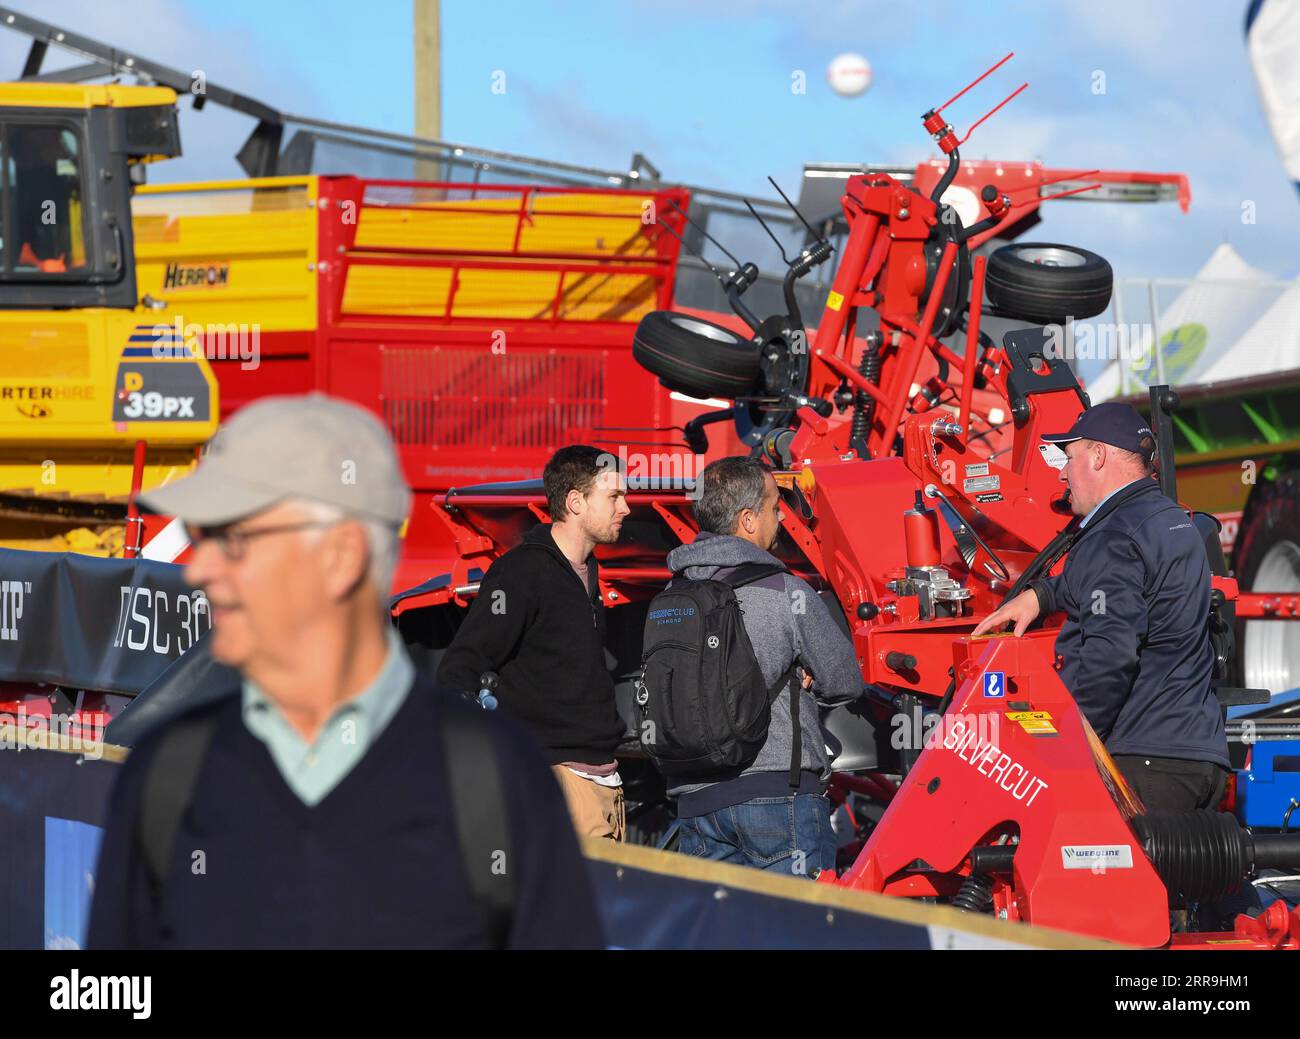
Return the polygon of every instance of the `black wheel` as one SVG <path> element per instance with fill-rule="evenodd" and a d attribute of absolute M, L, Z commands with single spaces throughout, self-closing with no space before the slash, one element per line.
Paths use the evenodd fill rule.
<path fill-rule="evenodd" d="M 653 311 L 641 319 L 633 338 L 633 356 L 641 366 L 657 376 L 666 388 L 695 397 L 706 398 L 715 396 L 729 398 L 746 394 L 752 389 L 760 374 L 759 346 L 751 340 L 717 324 L 673 311 Z"/>
<path fill-rule="evenodd" d="M 1234 545 L 1237 578 L 1242 591 L 1300 593 L 1300 471 L 1291 471 L 1270 485 L 1257 487 Z M 1248 688 L 1266 688 L 1275 693 L 1300 687 L 1300 621 L 1247 620 L 1238 623 L 1237 641 L 1240 683 Z"/>
<path fill-rule="evenodd" d="M 1113 284 L 1113 271 L 1108 261 L 1093 252 L 1076 247 L 1049 243 L 1014 243 L 995 250 L 989 257 L 986 278 L 986 290 L 989 301 L 1005 316 L 1044 323 L 1064 323 L 1067 318 L 1081 319 L 1101 314 L 1110 303 Z"/>

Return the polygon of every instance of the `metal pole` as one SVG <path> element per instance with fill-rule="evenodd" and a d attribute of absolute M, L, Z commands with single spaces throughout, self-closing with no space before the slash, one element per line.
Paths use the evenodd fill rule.
<path fill-rule="evenodd" d="M 147 442 L 142 439 L 136 441 L 134 448 L 132 478 L 128 501 L 128 507 L 124 543 L 124 557 L 130 559 L 138 557 L 143 545 L 143 523 L 136 500 L 142 488 L 144 468 L 146 459 Z"/>
<path fill-rule="evenodd" d="M 1118 396 L 1122 397 L 1127 395 L 1127 381 L 1126 368 L 1127 360 L 1123 355 L 1128 352 L 1121 342 L 1121 337 L 1127 338 L 1128 329 L 1124 322 L 1122 301 L 1123 297 L 1123 282 L 1116 282 L 1116 289 L 1112 298 L 1112 305 L 1116 329 L 1115 341 L 1117 348 L 1117 355 L 1114 362 L 1118 365 L 1119 384 Z"/>
<path fill-rule="evenodd" d="M 440 0 L 413 0 L 414 87 L 415 133 L 417 137 L 437 140 L 442 136 L 441 119 L 440 20 Z M 439 163 L 422 160 L 417 163 L 414 180 L 441 180 L 442 174 Z"/>
<path fill-rule="evenodd" d="M 1155 284 L 1148 279 L 1148 292 L 1154 343 L 1156 376 L 1155 382 L 1162 385 L 1166 382 L 1165 378 L 1157 308 Z"/>

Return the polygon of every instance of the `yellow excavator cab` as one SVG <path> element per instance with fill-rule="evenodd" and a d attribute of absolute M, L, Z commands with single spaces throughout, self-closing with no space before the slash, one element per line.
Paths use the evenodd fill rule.
<path fill-rule="evenodd" d="M 0 84 L 0 396 L 0 546 L 58 548 L 106 554 L 119 550 L 137 442 L 145 441 L 144 488 L 187 472 L 218 424 L 217 384 L 201 351 L 156 330 L 167 322 L 139 297 L 131 213 L 132 165 L 180 155 L 175 91 L 166 87 L 28 82 Z"/>

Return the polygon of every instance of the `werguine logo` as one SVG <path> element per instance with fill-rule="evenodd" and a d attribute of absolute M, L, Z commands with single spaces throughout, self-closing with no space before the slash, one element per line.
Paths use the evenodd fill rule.
<path fill-rule="evenodd" d="M 56 976 L 51 980 L 50 1007 L 56 1010 L 130 1010 L 134 1019 L 148 1019 L 151 1012 L 151 977 L 121 976 L 116 977 L 82 976 L 75 968 L 69 976 Z"/>

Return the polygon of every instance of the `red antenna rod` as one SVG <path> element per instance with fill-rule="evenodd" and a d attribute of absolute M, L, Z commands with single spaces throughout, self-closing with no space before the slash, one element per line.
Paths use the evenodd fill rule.
<path fill-rule="evenodd" d="M 933 111 L 940 112 L 957 100 L 975 86 L 982 81 L 1008 61 L 1014 56 L 1014 52 L 1011 52 L 976 79 L 969 84 L 941 106 Z"/>
<path fill-rule="evenodd" d="M 959 146 L 964 145 L 976 128 L 1007 104 L 1016 96 L 1028 87 L 1028 82 L 1024 83 L 1011 94 L 972 125 L 965 136 L 958 142 Z"/>

